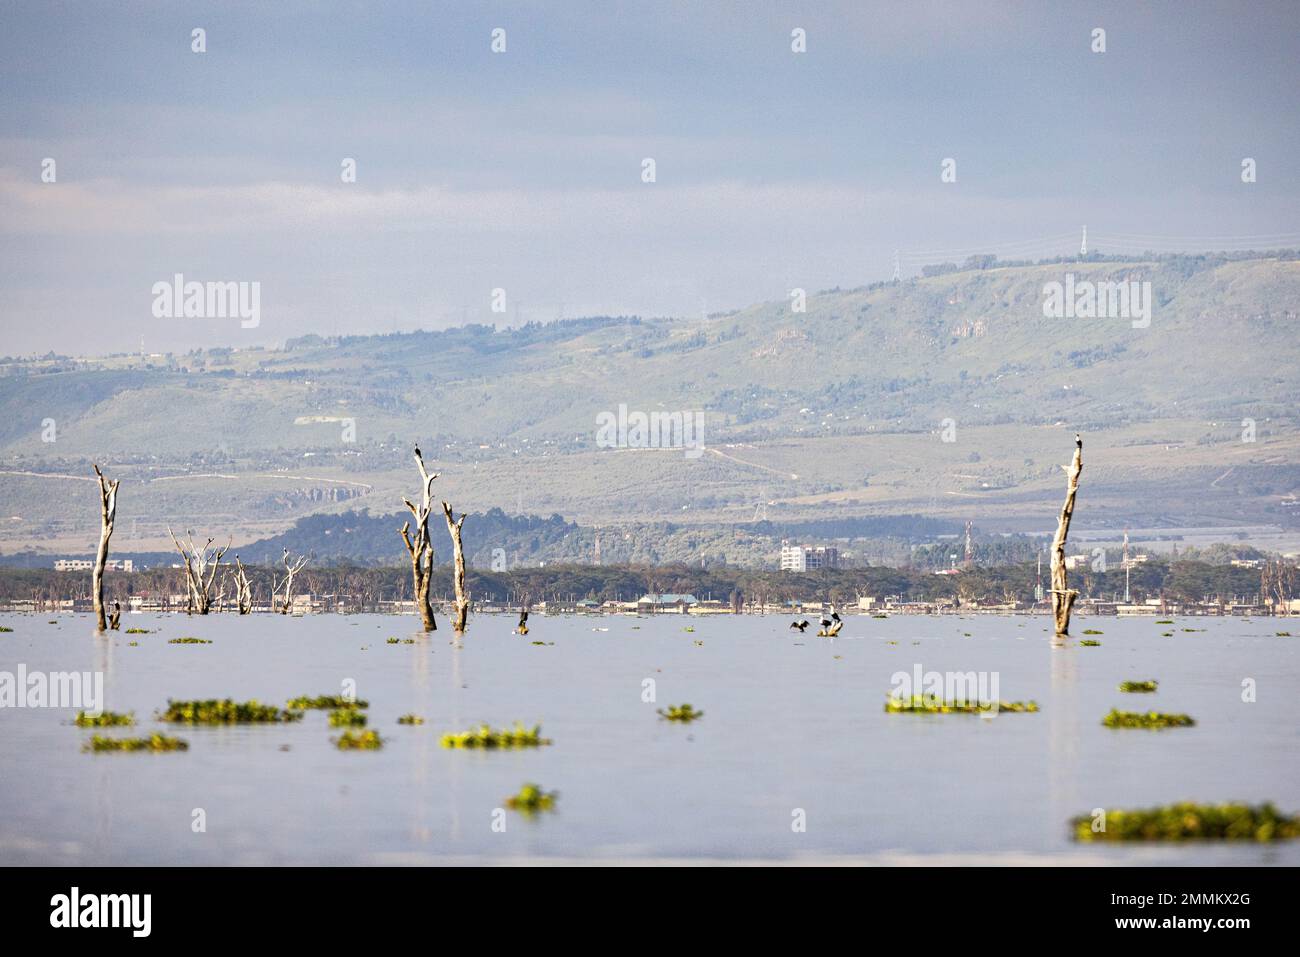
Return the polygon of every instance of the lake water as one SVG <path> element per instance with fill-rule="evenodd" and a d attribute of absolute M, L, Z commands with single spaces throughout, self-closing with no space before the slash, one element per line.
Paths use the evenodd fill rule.
<path fill-rule="evenodd" d="M 790 632 L 782 617 L 532 617 L 529 637 L 515 637 L 513 616 L 478 616 L 458 648 L 446 626 L 426 639 L 411 618 L 384 616 L 125 616 L 123 626 L 156 629 L 152 635 L 93 637 L 89 615 L 0 615 L 0 671 L 103 671 L 107 709 L 137 712 L 138 728 L 108 730 L 114 735 L 162 730 L 190 741 L 185 753 L 87 754 L 80 747 L 92 733 L 70 725 L 74 710 L 0 708 L 0 864 L 311 864 L 560 861 L 857 861 L 871 863 L 1047 863 L 1300 864 L 1300 842 L 1260 845 L 1098 846 L 1070 842 L 1067 820 L 1096 808 L 1135 808 L 1178 801 L 1271 800 L 1286 812 L 1300 812 L 1300 628 L 1283 619 L 1178 619 L 1172 627 L 1135 619 L 1075 619 L 1073 640 L 1053 648 L 1046 617 L 851 617 L 835 641 Z M 350 678 L 387 743 L 379 752 L 340 752 L 323 711 L 288 725 L 176 728 L 152 720 L 168 698 L 229 697 L 282 703 L 296 695 L 337 694 Z M 996 671 L 1002 700 L 1037 700 L 1037 714 L 893 716 L 881 710 L 893 673 L 924 671 Z M 540 723 L 553 747 L 485 753 L 442 749 L 438 735 L 486 721 Z M 1112 706 L 1190 713 L 1197 727 L 1159 731 L 1105 729 L 1099 721 Z M 531 818 L 505 811 L 505 832 L 492 829 L 504 799 L 529 780 L 560 792 L 556 811 Z M 685 701 L 706 712 L 691 726 L 662 721 L 655 709 Z M 1120 694 L 1118 681 L 1159 679 L 1155 695 Z M 1078 645 L 1084 628 L 1101 629 L 1099 648 Z M 212 639 L 210 645 L 167 645 L 180 635 Z M 424 715 L 424 726 L 397 726 L 406 711 Z M 1255 680 L 1257 701 L 1242 702 L 1242 681 Z M 191 829 L 197 807 L 206 814 L 206 832 Z M 806 815 L 806 832 L 791 830 L 796 808 Z M 653 679 L 656 703 L 642 701 L 645 679 Z M 417 643 L 388 645 L 387 637 L 417 637 Z"/>

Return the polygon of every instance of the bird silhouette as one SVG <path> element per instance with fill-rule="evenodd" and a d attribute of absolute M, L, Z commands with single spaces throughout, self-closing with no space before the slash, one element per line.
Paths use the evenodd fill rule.
<path fill-rule="evenodd" d="M 802 633 L 806 630 L 810 623 L 807 619 L 792 621 L 789 628 L 797 630 Z"/>

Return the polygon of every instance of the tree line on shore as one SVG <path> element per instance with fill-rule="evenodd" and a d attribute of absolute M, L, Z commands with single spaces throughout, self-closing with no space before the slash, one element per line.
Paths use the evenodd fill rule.
<path fill-rule="evenodd" d="M 489 571 L 467 569 L 462 531 L 466 516 L 457 519 L 449 502 L 440 503 L 452 545 L 450 615 L 456 636 L 463 635 L 473 602 L 509 605 L 521 608 L 520 633 L 525 633 L 526 609 L 537 603 L 632 601 L 643 595 L 685 594 L 726 604 L 736 611 L 747 605 L 821 602 L 849 606 L 863 597 L 909 601 L 1016 604 L 1049 595 L 1058 637 L 1067 637 L 1071 610 L 1078 597 L 1118 600 L 1123 591 L 1140 601 L 1152 597 L 1180 602 L 1288 602 L 1296 587 L 1297 567 L 1272 560 L 1261 570 L 1188 561 L 1148 561 L 1113 573 L 1085 568 L 1073 588 L 1067 578 L 1066 544 L 1082 467 L 1082 437 L 1076 434 L 1074 455 L 1067 469 L 1067 492 L 1051 548 L 1048 589 L 1043 591 L 1040 568 L 1024 563 L 990 567 L 970 566 L 953 574 L 889 568 L 824 568 L 802 573 L 757 571 L 721 566 L 558 566 Z M 100 633 L 119 627 L 122 603 L 134 594 L 169 608 L 183 586 L 185 611 L 202 615 L 227 610 L 249 615 L 260 602 L 257 591 L 263 588 L 270 610 L 288 614 L 294 607 L 294 580 L 327 609 L 365 610 L 387 601 L 412 601 L 426 633 L 437 629 L 434 607 L 445 600 L 434 584 L 434 548 L 428 523 L 434 508 L 433 487 L 440 474 L 428 469 L 417 444 L 413 454 L 422 481 L 418 499 L 402 499 L 411 516 L 397 531 L 410 559 L 410 570 L 343 565 L 308 567 L 308 557 L 282 553 L 283 570 L 244 565 L 237 554 L 222 568 L 227 549 L 211 537 L 199 545 L 188 529 L 183 540 L 167 529 L 182 560 L 180 566 L 116 573 L 107 564 L 120 482 L 107 479 L 96 465 L 102 530 L 88 582 L 75 572 L 0 568 L 0 601 L 46 603 L 90 597 Z"/>
<path fill-rule="evenodd" d="M 500 572 L 469 568 L 465 570 L 465 591 L 472 601 L 515 605 L 541 602 L 633 600 L 647 594 L 686 594 L 728 602 L 738 593 L 745 602 L 823 601 L 843 606 L 854 604 L 859 596 L 931 602 L 943 600 L 1018 602 L 1033 601 L 1037 580 L 1035 562 L 974 567 L 949 576 L 922 570 L 879 567 L 822 569 L 801 573 L 722 566 L 699 568 L 686 565 L 640 566 L 549 565 L 544 567 L 520 567 Z M 1134 602 L 1159 597 L 1178 602 L 1196 602 L 1217 597 L 1227 601 L 1261 595 L 1261 570 L 1194 560 L 1155 557 L 1130 569 L 1130 590 Z M 410 601 L 414 596 L 409 568 L 360 566 L 344 562 L 325 566 L 308 565 L 297 574 L 296 589 L 314 596 L 347 596 L 349 604 L 373 607 L 384 601 Z M 91 597 L 92 573 L 0 567 L 0 600 L 34 600 L 46 602 Z M 162 567 L 128 573 L 108 569 L 103 579 L 107 599 L 125 603 L 128 594 L 155 597 L 186 594 L 185 568 Z M 1082 598 L 1109 600 L 1124 595 L 1125 573 L 1112 565 L 1107 572 L 1076 569 L 1075 582 Z M 281 570 L 272 565 L 246 566 L 257 603 L 268 603 L 270 582 Z M 450 574 L 445 583 L 431 582 L 430 597 L 436 601 L 455 598 Z M 234 569 L 222 607 L 235 611 Z"/>

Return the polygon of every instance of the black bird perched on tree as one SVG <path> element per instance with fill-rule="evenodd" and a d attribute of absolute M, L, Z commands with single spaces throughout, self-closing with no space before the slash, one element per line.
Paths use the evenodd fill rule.
<path fill-rule="evenodd" d="M 516 632 L 521 635 L 528 635 L 528 629 L 527 624 L 528 614 L 527 610 L 521 610 Z"/>
<path fill-rule="evenodd" d="M 114 601 L 113 610 L 110 617 L 110 626 L 111 630 L 119 630 L 121 609 L 120 611 L 120 602 Z"/>
<path fill-rule="evenodd" d="M 790 628 L 800 631 L 802 634 L 810 624 L 809 620 L 803 619 L 794 621 L 790 624 Z"/>
<path fill-rule="evenodd" d="M 842 627 L 843 622 L 833 606 L 829 618 L 824 617 L 820 620 L 821 630 L 818 634 L 819 636 L 830 637 L 836 636 Z"/>
<path fill-rule="evenodd" d="M 417 443 L 414 448 L 414 453 L 417 458 L 422 458 L 421 452 L 419 448 Z"/>

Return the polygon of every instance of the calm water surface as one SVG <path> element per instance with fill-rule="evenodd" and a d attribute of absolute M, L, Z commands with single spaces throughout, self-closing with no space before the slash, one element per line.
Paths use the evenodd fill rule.
<path fill-rule="evenodd" d="M 106 707 L 144 719 L 134 733 L 165 730 L 190 741 L 188 753 L 87 754 L 67 709 L 0 709 L 0 864 L 294 864 L 676 860 L 845 860 L 886 863 L 1300 864 L 1300 842 L 1269 846 L 1097 847 L 1070 842 L 1066 820 L 1099 807 L 1140 807 L 1176 801 L 1271 800 L 1288 812 L 1300 812 L 1300 629 L 1283 619 L 1076 620 L 1075 630 L 1100 628 L 1101 647 L 1052 647 L 1045 617 L 850 617 L 839 640 L 798 636 L 781 617 L 533 617 L 528 638 L 511 635 L 514 617 L 477 617 L 460 648 L 445 629 L 426 639 L 408 618 L 381 616 L 126 616 L 123 626 L 155 629 L 153 634 L 95 639 L 89 616 L 2 615 L 0 671 L 104 671 Z M 251 697 L 280 704 L 293 695 L 337 693 L 352 678 L 387 746 L 377 752 L 338 752 L 323 711 L 290 725 L 175 729 L 152 720 L 168 698 Z M 918 716 L 882 712 L 892 675 L 920 664 L 924 670 L 997 672 L 1002 700 L 1037 700 L 1038 714 Z M 553 747 L 521 752 L 472 753 L 439 748 L 441 732 L 516 721 L 541 724 Z M 1156 732 L 1106 729 L 1099 722 L 1111 706 L 1190 713 L 1197 727 Z M 493 811 L 528 780 L 561 792 L 557 812 L 529 819 L 507 812 L 505 833 L 492 830 Z M 659 720 L 654 709 L 683 701 L 705 710 L 705 718 L 687 727 Z M 1161 682 L 1156 695 L 1121 695 L 1118 681 L 1151 678 Z M 180 635 L 213 639 L 210 645 L 167 645 Z M 406 711 L 424 715 L 424 726 L 397 726 Z M 793 810 L 806 812 L 807 832 L 792 832 Z M 1242 681 L 1257 684 L 1257 702 L 1242 702 Z M 206 833 L 190 828 L 196 807 L 206 812 Z M 655 681 L 656 703 L 642 701 L 646 678 Z M 386 644 L 387 637 L 417 637 L 417 644 Z"/>

